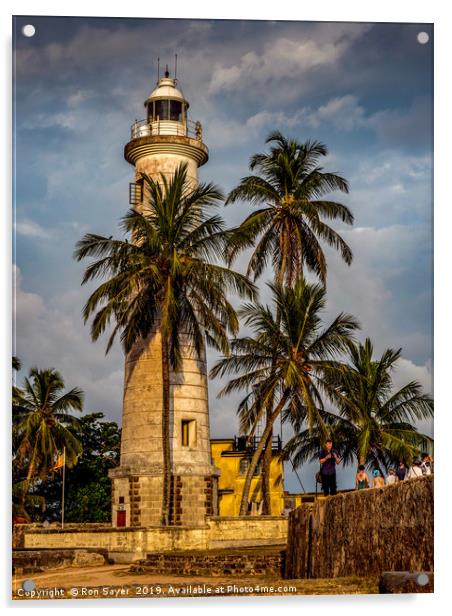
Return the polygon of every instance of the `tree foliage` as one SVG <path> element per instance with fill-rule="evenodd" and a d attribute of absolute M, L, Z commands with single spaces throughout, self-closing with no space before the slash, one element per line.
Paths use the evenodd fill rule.
<path fill-rule="evenodd" d="M 346 263 L 351 264 L 353 252 L 340 235 L 326 221 L 337 220 L 349 225 L 353 223 L 353 214 L 346 206 L 325 196 L 334 191 L 349 192 L 348 182 L 338 174 L 324 171 L 319 165 L 320 159 L 328 154 L 327 146 L 317 141 L 307 141 L 303 143 L 285 137 L 278 131 L 273 131 L 265 141 L 272 144 L 269 153 L 255 154 L 250 159 L 250 170 L 258 173 L 241 178 L 240 184 L 229 193 L 226 203 L 233 203 L 239 200 L 247 201 L 257 207 L 232 234 L 234 241 L 230 249 L 231 262 L 244 248 L 253 248 L 247 273 L 257 279 L 263 272 L 267 264 L 272 263 L 277 283 L 290 285 L 307 271 L 311 271 L 326 285 L 327 265 L 322 243 L 337 249 Z"/>
<path fill-rule="evenodd" d="M 84 415 L 79 421 L 79 426 L 75 433 L 82 446 L 83 451 L 74 467 L 66 470 L 65 509 L 65 520 L 69 522 L 109 522 L 111 518 L 111 481 L 108 476 L 108 471 L 119 464 L 120 450 L 120 429 L 116 423 L 111 421 L 104 421 L 104 414 L 100 412 Z M 52 521 L 59 521 L 61 517 L 62 470 L 51 474 L 49 480 L 37 487 L 39 493 L 43 495 L 46 501 L 46 510 L 38 517 Z"/>
<path fill-rule="evenodd" d="M 331 370 L 339 368 L 338 358 L 347 348 L 358 325 L 356 319 L 350 315 L 341 313 L 327 326 L 322 323 L 321 314 L 325 307 L 326 291 L 320 284 L 309 284 L 301 277 L 293 287 L 283 287 L 273 284 L 269 285 L 273 295 L 273 308 L 259 304 L 246 304 L 238 313 L 254 334 L 231 341 L 232 356 L 221 359 L 211 370 L 212 377 L 236 374 L 223 389 L 220 395 L 242 390 L 249 391 L 239 407 L 242 431 L 247 432 L 254 428 L 272 401 L 272 411 L 267 420 L 265 429 L 248 468 L 241 504 L 241 515 L 246 514 L 251 479 L 275 420 L 281 414 L 284 421 L 290 420 L 297 428 L 306 420 L 311 429 L 315 425 L 322 425 L 321 412 L 324 408 L 324 396 L 330 396 L 329 381 L 324 377 Z M 275 313 L 279 313 L 279 320 L 276 319 Z"/>
<path fill-rule="evenodd" d="M 394 390 L 392 374 L 401 355 L 401 350 L 386 349 L 379 358 L 375 358 L 372 341 L 368 337 L 363 344 L 357 343 L 350 345 L 346 363 L 337 370 L 332 370 L 325 376 L 331 390 L 334 412 L 323 410 L 321 414 L 321 429 L 319 424 L 314 431 L 301 430 L 287 443 L 284 454 L 291 457 L 296 467 L 309 460 L 316 459 L 327 427 L 327 431 L 345 464 L 360 463 L 383 471 L 401 460 L 409 465 L 422 452 L 431 449 L 432 439 L 418 431 L 416 424 L 421 421 L 430 420 L 433 416 L 433 399 L 422 391 L 421 385 L 415 381 L 409 382 L 398 390 Z"/>

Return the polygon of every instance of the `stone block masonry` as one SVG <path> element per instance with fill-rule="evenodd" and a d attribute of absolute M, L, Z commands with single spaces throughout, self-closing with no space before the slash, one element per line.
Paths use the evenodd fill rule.
<path fill-rule="evenodd" d="M 24 525 L 20 532 L 20 544 L 23 549 L 105 549 L 109 558 L 117 562 L 131 562 L 145 558 L 147 554 L 191 550 L 203 551 L 215 549 L 248 548 L 279 546 L 286 544 L 288 522 L 287 518 L 274 516 L 264 516 L 254 517 L 248 516 L 243 518 L 225 518 L 215 517 L 207 518 L 204 524 L 197 527 L 185 526 L 134 528 L 117 528 L 89 525 L 73 525 L 63 530 L 57 527 L 44 528 L 33 525 Z"/>
<path fill-rule="evenodd" d="M 284 546 L 278 547 L 251 549 L 223 549 L 200 551 L 183 551 L 167 553 L 152 553 L 147 555 L 146 559 L 139 561 L 131 566 L 130 572 L 156 575 L 160 574 L 179 576 L 199 576 L 220 577 L 230 575 L 238 577 L 245 576 L 253 577 L 282 576 L 284 557 Z"/>
<path fill-rule="evenodd" d="M 157 327 L 146 339 L 137 343 L 126 357 L 124 383 L 123 422 L 121 441 L 121 460 L 119 466 L 108 471 L 112 482 L 112 524 L 116 527 L 140 528 L 161 525 L 164 469 L 163 464 L 162 427 L 163 392 L 162 388 L 161 343 L 161 334 Z M 206 361 L 204 355 L 199 358 L 186 335 L 181 335 L 182 363 L 180 371 L 170 371 L 170 418 L 169 422 L 171 482 L 170 491 L 170 524 L 177 526 L 204 526 L 206 517 L 215 513 L 217 469 L 212 465 L 210 449 Z M 188 426 L 186 433 L 182 434 L 182 425 Z"/>
<path fill-rule="evenodd" d="M 204 524 L 207 516 L 212 515 L 212 476 L 184 475 L 177 475 L 172 478 L 173 485 L 171 490 L 170 513 L 170 520 L 172 525 L 179 526 L 199 526 Z"/>
<path fill-rule="evenodd" d="M 107 554 L 106 550 L 93 550 L 55 549 L 39 550 L 17 550 L 13 551 L 12 558 L 13 572 L 16 574 L 30 574 L 42 572 L 48 569 L 75 567 L 85 567 L 100 566 L 104 565 L 107 559 Z"/>
<path fill-rule="evenodd" d="M 341 494 L 304 505 L 291 512 L 289 519 L 288 542 L 285 575 L 287 579 L 304 578 L 330 578 L 350 576 L 380 574 L 385 571 L 433 571 L 433 476 L 425 476 L 378 489 L 372 489 Z"/>

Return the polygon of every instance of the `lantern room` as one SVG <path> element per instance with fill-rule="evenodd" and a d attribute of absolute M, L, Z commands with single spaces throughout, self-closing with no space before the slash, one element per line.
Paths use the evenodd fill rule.
<path fill-rule="evenodd" d="M 189 104 L 185 99 L 181 90 L 176 87 L 176 79 L 169 77 L 169 72 L 166 71 L 163 78 L 159 79 L 157 87 L 152 92 L 144 104 L 147 111 L 147 118 L 148 122 L 168 121 L 185 123 L 187 116 L 187 111 Z"/>
<path fill-rule="evenodd" d="M 167 69 L 163 77 L 158 80 L 157 86 L 151 93 L 144 103 L 147 112 L 145 120 L 136 121 L 132 127 L 131 135 L 132 139 L 153 135 L 171 135 L 192 137 L 201 140 L 202 136 L 202 128 L 200 122 L 190 122 L 187 117 L 187 112 L 189 105 L 180 89 L 176 86 L 177 82 L 176 78 L 171 78 Z"/>

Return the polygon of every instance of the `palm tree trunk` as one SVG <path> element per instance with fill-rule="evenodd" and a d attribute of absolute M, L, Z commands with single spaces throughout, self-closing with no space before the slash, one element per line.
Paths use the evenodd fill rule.
<path fill-rule="evenodd" d="M 26 516 L 25 504 L 26 498 L 29 492 L 31 484 L 35 469 L 35 463 L 31 459 L 27 473 L 27 476 L 24 482 L 23 488 L 20 497 L 20 511 Z"/>
<path fill-rule="evenodd" d="M 271 472 L 272 450 L 272 445 L 273 429 L 271 428 L 264 452 L 262 466 L 262 483 L 263 513 L 267 515 L 272 515 L 271 492 L 270 476 Z M 285 246 L 285 239 L 283 236 L 280 241 L 282 260 L 276 276 L 275 280 L 278 285 L 282 285 L 284 281 L 284 275 L 286 268 L 286 264 L 287 258 Z M 273 397 L 267 407 L 266 424 L 267 426 L 270 419 L 273 406 Z M 276 322 L 279 329 L 281 322 L 281 315 L 279 307 L 277 307 L 276 314 Z M 272 361 L 271 379 L 274 373 L 276 362 L 276 357 L 274 357 Z"/>
<path fill-rule="evenodd" d="M 163 471 L 163 486 L 162 509 L 162 526 L 168 526 L 170 522 L 170 503 L 171 479 L 170 434 L 169 436 L 170 414 L 170 379 L 168 338 L 162 333 L 162 375 L 163 397 L 162 424 Z"/>
<path fill-rule="evenodd" d="M 276 419 L 286 404 L 288 397 L 288 392 L 285 392 L 282 397 L 276 408 L 269 417 L 263 434 L 250 462 L 244 484 L 240 508 L 240 516 L 247 516 L 249 494 L 251 486 L 251 483 L 254 473 L 267 440 L 272 431 L 273 424 Z"/>
<path fill-rule="evenodd" d="M 272 444 L 273 430 L 271 430 L 266 443 L 265 444 L 265 448 L 263 456 L 262 469 L 262 487 L 263 509 L 263 514 L 268 515 L 272 515 L 271 498 L 271 486 L 270 479 L 272 455 Z M 271 413 L 271 408 L 269 408 L 267 415 L 266 424 L 268 424 Z"/>

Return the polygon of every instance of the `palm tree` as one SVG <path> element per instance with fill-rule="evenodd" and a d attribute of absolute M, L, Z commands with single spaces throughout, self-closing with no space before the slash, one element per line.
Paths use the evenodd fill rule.
<path fill-rule="evenodd" d="M 233 203 L 239 200 L 249 201 L 260 208 L 247 217 L 233 235 L 234 243 L 230 252 L 231 262 L 242 248 L 255 247 L 249 262 L 247 274 L 257 280 L 270 260 L 273 266 L 276 283 L 292 285 L 295 280 L 304 274 L 304 268 L 313 272 L 326 284 L 327 265 L 321 242 L 338 249 L 347 265 L 351 263 L 352 253 L 349 247 L 339 234 L 324 221 L 338 219 L 347 224 L 353 224 L 353 216 L 350 210 L 342 204 L 323 198 L 326 194 L 336 190 L 348 193 L 348 183 L 344 178 L 334 173 L 326 172 L 319 166 L 319 160 L 328 154 L 327 146 L 317 141 L 308 141 L 301 143 L 283 136 L 278 130 L 268 136 L 266 143 L 273 143 L 269 153 L 257 154 L 250 158 L 250 169 L 259 173 L 243 178 L 238 186 L 230 192 L 226 203 Z M 269 472 L 271 460 L 271 447 L 266 447 L 263 464 L 264 512 L 270 513 L 271 504 L 269 492 Z M 269 400 L 268 418 L 272 410 L 272 404 Z"/>
<path fill-rule="evenodd" d="M 211 371 L 211 377 L 237 374 L 219 394 L 224 395 L 237 390 L 248 389 L 248 393 L 240 408 L 242 429 L 255 425 L 268 407 L 269 401 L 275 402 L 258 445 L 252 457 L 245 480 L 241 503 L 240 514 L 246 515 L 252 477 L 262 452 L 267 445 L 274 421 L 282 412 L 284 419 L 299 423 L 306 420 L 311 429 L 315 424 L 321 425 L 320 412 L 323 408 L 322 395 L 328 395 L 328 385 L 323 378 L 324 372 L 339 368 L 335 358 L 346 349 L 358 325 L 353 316 L 340 313 L 329 326 L 323 327 L 320 315 L 326 303 L 326 291 L 321 284 L 309 284 L 300 277 L 292 288 L 270 283 L 275 311 L 281 316 L 278 323 L 273 311 L 267 306 L 246 304 L 238 313 L 252 330 L 254 335 L 236 339 L 231 342 L 232 354 L 220 360 Z"/>
<path fill-rule="evenodd" d="M 16 389 L 13 401 L 14 435 L 16 444 L 15 461 L 18 465 L 28 467 L 25 479 L 22 484 L 22 508 L 33 480 L 38 478 L 44 479 L 54 465 L 56 456 L 65 449 L 66 465 L 71 468 L 76 462 L 82 448 L 72 431 L 78 427 L 78 421 L 70 412 L 83 410 L 83 392 L 76 387 L 64 393 L 65 384 L 59 372 L 51 368 L 41 370 L 32 367 L 22 387 Z"/>
<path fill-rule="evenodd" d="M 235 334 L 238 330 L 238 318 L 226 295 L 228 288 L 247 298 L 255 298 L 256 288 L 246 277 L 219 264 L 218 259 L 225 251 L 227 236 L 222 218 L 212 212 L 223 198 L 219 189 L 212 184 L 200 184 L 194 189 L 187 180 L 187 164 L 179 166 L 170 181 L 162 173 L 160 183 L 144 175 L 147 188 L 147 202 L 142 212 L 131 210 L 122 220 L 122 229 L 131 236 L 131 242 L 87 233 L 77 245 L 75 256 L 78 260 L 88 257 L 99 258 L 86 268 L 83 284 L 98 277 L 108 277 L 88 299 L 83 312 L 85 322 L 95 313 L 91 328 L 91 338 L 96 341 L 112 320 L 116 322 L 107 346 L 107 353 L 119 331 L 124 353 L 129 353 L 138 341 L 147 337 L 158 325 L 162 338 L 162 361 L 163 403 L 162 426 L 164 478 L 162 516 L 162 524 L 167 525 L 169 520 L 170 484 L 171 480 L 169 427 L 170 417 L 170 369 L 179 370 L 181 363 L 181 334 L 186 335 L 200 356 L 204 351 L 205 341 L 225 354 L 229 349 L 228 332 Z"/>
<path fill-rule="evenodd" d="M 273 266 L 277 283 L 291 286 L 299 277 L 304 275 L 304 268 L 316 274 L 322 283 L 326 284 L 327 264 L 320 241 L 339 250 L 344 261 L 350 265 L 353 253 L 342 237 L 322 219 L 333 220 L 338 219 L 347 224 L 353 224 L 354 216 L 344 204 L 322 198 L 327 194 L 336 190 L 348 193 L 348 182 L 338 174 L 323 171 L 318 165 L 320 157 L 328 155 L 327 146 L 315 140 L 301 143 L 283 136 L 278 130 L 268 136 L 266 143 L 276 142 L 268 154 L 255 154 L 250 159 L 250 171 L 258 170 L 258 174 L 242 178 L 240 184 L 229 193 L 226 204 L 242 200 L 261 207 L 249 215 L 235 231 L 235 241 L 229 253 L 232 261 L 243 248 L 255 246 L 248 267 L 248 275 L 254 275 L 254 279 L 259 278 L 270 259 Z"/>
<path fill-rule="evenodd" d="M 421 434 L 413 423 L 433 417 L 433 401 L 431 397 L 423 393 L 421 385 L 415 381 L 409 382 L 398 391 L 394 391 L 391 373 L 401 354 L 401 350 L 386 349 L 378 360 L 373 358 L 374 351 L 371 341 L 367 338 L 363 344 L 357 343 L 349 347 L 349 364 L 325 377 L 334 390 L 333 400 L 337 409 L 336 413 L 322 412 L 322 430 L 316 430 L 310 434 L 306 431 L 296 434 L 286 446 L 284 454 L 292 457 L 295 466 L 317 457 L 322 438 L 321 433 L 326 425 L 344 464 L 350 464 L 357 460 L 359 464 L 366 464 L 374 468 L 387 470 L 394 463 L 402 460 L 409 464 L 420 452 L 430 449 L 432 439 L 425 434 Z"/>

